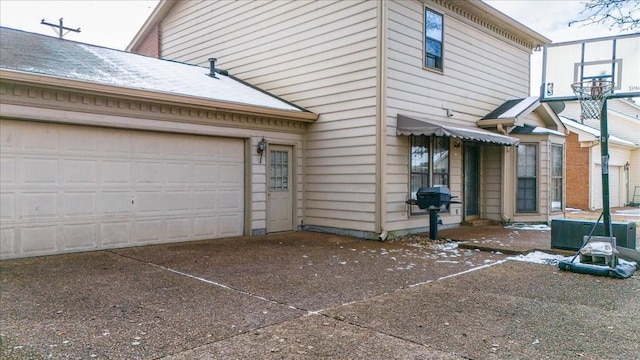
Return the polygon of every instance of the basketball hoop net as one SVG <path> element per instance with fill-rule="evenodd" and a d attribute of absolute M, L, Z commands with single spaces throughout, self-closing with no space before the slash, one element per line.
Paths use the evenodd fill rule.
<path fill-rule="evenodd" d="M 596 79 L 584 81 L 575 83 L 571 85 L 574 93 L 580 102 L 582 111 L 582 119 L 593 119 L 600 120 L 604 102 L 607 96 L 613 91 L 614 83 L 611 81 Z"/>

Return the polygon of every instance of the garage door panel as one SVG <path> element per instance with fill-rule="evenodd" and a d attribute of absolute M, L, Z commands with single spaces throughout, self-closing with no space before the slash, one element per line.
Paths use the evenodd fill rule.
<path fill-rule="evenodd" d="M 214 185 L 218 183 L 219 171 L 219 166 L 210 164 L 205 165 L 195 164 L 194 169 L 193 181 L 195 185 L 208 186 Z"/>
<path fill-rule="evenodd" d="M 180 134 L 159 133 L 120 129 L 109 129 L 44 123 L 1 120 L 2 164 L 2 190 L 0 194 L 2 223 L 1 256 L 5 258 L 75 251 L 242 235 L 244 230 L 244 140 Z"/>
<path fill-rule="evenodd" d="M 3 157 L 0 161 L 0 185 L 14 185 L 17 183 L 16 178 L 16 158 L 7 156 L 8 157 Z M 4 155 L 6 150 L 2 150 Z"/>
<path fill-rule="evenodd" d="M 131 221 L 126 221 L 108 222 L 104 222 L 100 224 L 100 232 L 102 245 L 108 246 L 115 246 L 129 244 L 131 241 L 131 236 L 132 230 Z"/>
<path fill-rule="evenodd" d="M 6 193 L 2 192 L 4 193 L 0 193 L 0 218 L 3 220 L 15 220 L 15 194 L 7 192 Z"/>
<path fill-rule="evenodd" d="M 163 172 L 165 177 L 165 184 L 175 186 L 188 186 L 190 185 L 193 174 L 190 163 L 167 163 Z"/>
<path fill-rule="evenodd" d="M 208 191 L 204 190 L 202 191 L 195 191 L 194 193 L 192 205 L 195 212 L 214 212 L 216 208 L 217 202 L 217 192 L 212 190 Z"/>
<path fill-rule="evenodd" d="M 193 222 L 191 218 L 177 218 L 173 219 L 166 219 L 166 228 L 165 232 L 167 237 L 167 240 L 174 241 L 186 240 L 190 238 L 191 233 L 191 229 L 193 226 Z"/>
<path fill-rule="evenodd" d="M 609 173 L 610 195 L 610 206 L 615 207 L 622 206 L 621 188 L 620 183 L 621 185 L 621 179 L 620 175 L 621 171 L 621 166 L 611 166 Z"/>
<path fill-rule="evenodd" d="M 162 170 L 163 164 L 160 162 L 134 162 L 135 174 L 135 185 L 155 185 L 160 186 L 162 183 L 162 178 L 163 174 Z"/>
<path fill-rule="evenodd" d="M 57 192 L 24 192 L 20 194 L 20 212 L 22 220 L 32 220 L 42 218 L 57 218 L 58 214 L 57 212 L 58 208 L 58 196 Z"/>
<path fill-rule="evenodd" d="M 168 190 L 165 196 L 166 200 L 165 205 L 165 212 L 168 214 L 185 213 L 189 213 L 191 210 L 191 205 L 193 201 L 192 197 L 192 193 L 187 191 L 174 191 Z"/>
<path fill-rule="evenodd" d="M 240 235 L 237 230 L 239 226 L 241 226 L 242 222 L 242 218 L 241 214 L 228 214 L 230 215 L 220 216 L 219 219 L 219 235 L 228 236 L 233 236 Z"/>
<path fill-rule="evenodd" d="M 88 249 L 97 247 L 97 225 L 93 223 L 82 223 L 80 224 L 67 224 L 63 226 L 64 247 L 63 250 Z"/>
<path fill-rule="evenodd" d="M 135 202 L 135 198 L 129 190 L 124 191 L 101 191 L 99 194 L 99 201 L 101 210 L 100 215 L 106 216 L 121 215 L 129 215 L 132 210 L 132 202 Z"/>
<path fill-rule="evenodd" d="M 97 184 L 97 162 L 90 160 L 68 159 L 64 159 L 62 163 L 63 184 L 68 185 L 76 185 L 91 186 L 95 187 Z"/>
<path fill-rule="evenodd" d="M 157 243 L 161 242 L 164 228 L 163 224 L 163 220 L 159 219 L 150 219 L 146 220 L 138 219 L 134 224 L 134 236 L 133 238 L 136 243 Z"/>
<path fill-rule="evenodd" d="M 228 139 L 221 139 L 214 143 L 209 141 L 204 137 L 195 138 L 191 143 L 191 147 L 192 151 L 191 155 L 196 159 L 206 160 L 213 156 L 219 158 L 223 155 L 221 152 L 223 146 L 222 144 Z M 230 149 L 230 151 L 237 151 L 237 149 Z"/>
<path fill-rule="evenodd" d="M 59 153 L 58 138 L 58 129 L 53 126 L 43 126 L 40 124 L 35 123 L 29 124 L 25 127 L 26 131 L 22 131 L 22 148 L 28 152 L 34 152 Z"/>
<path fill-rule="evenodd" d="M 18 250 L 14 247 L 17 245 L 16 236 L 17 228 L 2 228 L 0 231 L 0 255 L 4 257 L 8 257 L 16 255 Z"/>
<path fill-rule="evenodd" d="M 220 166 L 220 184 L 236 184 L 240 181 L 242 181 L 243 173 L 243 169 L 236 164 L 226 164 Z"/>
<path fill-rule="evenodd" d="M 143 191 L 137 190 L 135 197 L 135 207 L 134 207 L 136 215 L 161 215 L 164 211 L 163 205 L 164 195 L 161 191 Z"/>
<path fill-rule="evenodd" d="M 198 217 L 194 218 L 194 227 L 193 225 L 194 232 L 194 236 L 199 239 L 216 237 L 218 234 L 218 221 L 217 217 L 208 216 L 204 217 Z"/>
<path fill-rule="evenodd" d="M 66 217 L 96 217 L 96 192 L 67 192 L 63 194 L 64 209 L 63 216 Z"/>
<path fill-rule="evenodd" d="M 17 139 L 16 126 L 14 123 L 4 122 L 0 122 L 0 148 L 3 152 L 12 151 L 16 149 L 17 145 Z"/>
<path fill-rule="evenodd" d="M 165 154 L 166 140 L 165 140 L 168 136 L 165 134 L 141 132 L 136 134 L 136 138 L 133 144 L 133 153 L 135 157 L 150 158 L 150 159 L 157 158 L 165 158 Z"/>
<path fill-rule="evenodd" d="M 82 128 L 77 127 L 66 129 L 60 132 L 61 134 L 61 144 L 64 154 L 75 155 L 90 156 L 95 155 L 98 151 L 97 133 L 99 129 L 95 128 Z"/>
<path fill-rule="evenodd" d="M 122 161 L 102 160 L 99 162 L 100 174 L 100 185 L 125 185 L 129 186 L 132 182 L 131 171 L 131 163 L 127 161 Z"/>
<path fill-rule="evenodd" d="M 57 185 L 59 181 L 58 174 L 58 159 L 34 158 L 24 158 L 22 161 L 23 176 L 22 180 L 23 184 L 30 185 L 46 185 L 53 186 Z"/>
<path fill-rule="evenodd" d="M 132 132 L 126 132 L 121 130 L 109 129 L 100 129 L 100 135 L 97 140 L 97 150 L 99 154 L 103 154 L 105 156 L 116 156 L 120 155 L 129 157 L 132 151 Z"/>
<path fill-rule="evenodd" d="M 191 143 L 193 141 L 190 136 L 183 135 L 181 136 L 175 136 L 171 141 L 167 141 L 163 146 L 163 150 L 165 154 L 165 158 L 170 159 L 175 159 L 192 158 L 193 149 Z"/>
<path fill-rule="evenodd" d="M 52 225 L 48 226 L 39 226 L 24 228 L 21 229 L 20 237 L 21 241 L 21 252 L 26 255 L 35 255 L 45 253 L 53 253 L 57 251 L 58 233 L 56 225 Z"/>
<path fill-rule="evenodd" d="M 223 209 L 230 211 L 241 211 L 243 206 L 242 199 L 239 191 L 219 191 L 218 196 L 219 202 L 218 200 L 217 207 Z"/>

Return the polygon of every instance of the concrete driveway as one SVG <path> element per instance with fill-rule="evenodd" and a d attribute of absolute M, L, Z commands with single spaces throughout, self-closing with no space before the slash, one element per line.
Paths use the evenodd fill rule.
<path fill-rule="evenodd" d="M 554 267 L 504 259 L 506 255 L 463 249 L 444 243 L 422 246 L 403 243 L 385 243 L 307 232 L 258 236 L 14 260 L 0 261 L 2 296 L 0 307 L 1 358 L 148 359 L 318 359 L 527 359 L 562 358 L 603 359 L 636 358 L 640 351 L 640 277 L 623 280 L 560 272 Z"/>

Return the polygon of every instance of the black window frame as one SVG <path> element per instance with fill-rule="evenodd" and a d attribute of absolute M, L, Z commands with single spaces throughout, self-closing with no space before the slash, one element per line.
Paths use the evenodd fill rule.
<path fill-rule="evenodd" d="M 441 72 L 444 70 L 444 21 L 444 15 L 441 13 L 425 6 L 424 9 L 424 37 L 423 45 L 424 49 L 423 54 L 424 57 L 423 62 L 423 66 L 428 69 L 435 70 Z M 429 30 L 430 22 L 429 24 L 428 18 L 429 14 L 439 17 L 440 21 L 439 35 L 440 39 L 428 36 L 430 31 Z M 433 48 L 439 49 L 440 55 L 429 51 L 430 47 Z"/>
<path fill-rule="evenodd" d="M 409 166 L 409 190 L 411 199 L 416 199 L 416 192 L 421 187 L 445 186 L 450 187 L 451 169 L 451 151 L 450 147 L 451 143 L 449 137 L 441 137 L 421 135 L 411 135 L 409 141 L 409 149 L 410 153 Z M 424 214 L 428 214 L 427 210 L 420 209 L 415 204 L 410 211 L 410 215 Z M 414 159 L 424 158 L 426 165 L 414 164 Z M 440 156 L 446 156 L 446 170 L 442 166 L 442 161 L 437 161 Z"/>

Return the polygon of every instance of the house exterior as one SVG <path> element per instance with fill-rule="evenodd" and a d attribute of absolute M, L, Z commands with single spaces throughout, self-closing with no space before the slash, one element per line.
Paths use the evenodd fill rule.
<path fill-rule="evenodd" d="M 230 73 L 320 115 L 317 121 L 306 126 L 301 157 L 303 164 L 302 216 L 298 228 L 380 239 L 426 230 L 430 225 L 425 211 L 405 202 L 422 186 L 446 186 L 462 201 L 439 213 L 444 226 L 456 226 L 467 220 L 482 218 L 506 222 L 548 222 L 553 218 L 563 216 L 565 183 L 564 150 L 566 129 L 549 106 L 528 97 L 531 51 L 550 41 L 480 1 L 245 1 L 162 1 L 130 44 L 127 50 L 179 61 L 202 64 L 203 58 L 214 55 Z"/>
<path fill-rule="evenodd" d="M 603 207 L 602 199 L 601 144 L 600 121 L 593 119 L 581 119 L 581 113 L 579 103 L 575 102 L 567 102 L 564 109 L 561 113 L 561 119 L 569 131 L 567 139 L 567 181 L 573 185 L 567 188 L 567 206 L 572 208 L 587 209 L 599 209 Z M 640 203 L 640 106 L 630 99 L 608 99 L 607 104 L 607 125 L 609 136 L 609 202 L 612 207 L 624 206 L 633 203 Z"/>
<path fill-rule="evenodd" d="M 6 28 L 0 28 L 0 257 L 11 258 L 255 234 L 291 228 L 303 218 L 301 201 L 273 212 L 266 212 L 268 199 L 291 199 L 303 191 L 301 151 L 306 127 L 317 119 L 317 115 L 263 91 L 219 70 L 139 55 Z M 257 152 L 263 138 L 270 139 L 261 153 Z"/>

